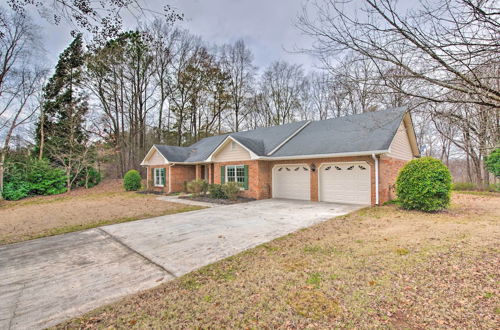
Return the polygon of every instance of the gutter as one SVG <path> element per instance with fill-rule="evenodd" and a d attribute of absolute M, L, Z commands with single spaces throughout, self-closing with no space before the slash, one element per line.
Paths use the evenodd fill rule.
<path fill-rule="evenodd" d="M 375 177 L 376 201 L 375 205 L 379 205 L 379 161 L 375 153 L 371 153 L 373 154 L 371 155 L 374 160 L 375 164 Z"/>
<path fill-rule="evenodd" d="M 305 155 L 293 156 L 271 157 L 265 156 L 256 158 L 259 160 L 291 160 L 300 159 L 323 158 L 343 157 L 358 156 L 370 156 L 376 154 L 382 154 L 390 152 L 387 148 L 386 150 L 378 150 L 358 152 L 335 153 L 331 154 L 315 154 Z"/>
<path fill-rule="evenodd" d="M 303 159 L 324 158 L 346 157 L 365 156 L 370 156 L 383 154 L 389 152 L 389 149 L 382 150 L 377 150 L 357 152 L 334 153 L 330 154 L 315 154 L 292 156 L 283 156 L 279 157 L 265 156 L 258 156 L 255 158 L 249 160 L 262 160 L 266 161 L 281 160 L 299 160 Z M 195 162 L 171 162 L 170 165 L 192 165 L 201 164 L 214 163 L 215 162 L 207 158 L 207 160 Z"/>

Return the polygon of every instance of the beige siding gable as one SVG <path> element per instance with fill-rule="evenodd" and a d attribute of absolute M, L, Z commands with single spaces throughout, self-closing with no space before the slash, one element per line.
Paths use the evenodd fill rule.
<path fill-rule="evenodd" d="M 213 156 L 213 160 L 216 162 L 235 161 L 248 160 L 252 159 L 250 153 L 244 148 L 236 142 L 229 139 L 221 149 Z"/>
<path fill-rule="evenodd" d="M 390 151 L 387 155 L 390 157 L 396 158 L 404 160 L 409 160 L 413 159 L 413 154 L 411 146 L 406 129 L 403 122 L 402 122 L 392 142 L 390 147 Z"/>
<path fill-rule="evenodd" d="M 162 156 L 155 148 L 149 158 L 145 159 L 143 163 L 145 165 L 163 165 L 167 163 L 167 162 L 163 156 Z"/>

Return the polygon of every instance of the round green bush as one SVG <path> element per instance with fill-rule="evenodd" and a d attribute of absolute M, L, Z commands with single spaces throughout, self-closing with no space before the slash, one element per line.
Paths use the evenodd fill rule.
<path fill-rule="evenodd" d="M 136 191 L 140 189 L 141 187 L 141 178 L 140 173 L 136 170 L 130 170 L 125 174 L 123 183 L 126 191 Z"/>
<path fill-rule="evenodd" d="M 396 184 L 396 190 L 399 204 L 405 209 L 426 211 L 427 212 L 434 212 L 445 208 L 449 205 L 450 199 L 450 193 L 452 185 L 450 173 L 448 169 L 440 160 L 430 157 L 422 157 L 424 158 L 415 159 L 407 163 L 400 172 Z"/>

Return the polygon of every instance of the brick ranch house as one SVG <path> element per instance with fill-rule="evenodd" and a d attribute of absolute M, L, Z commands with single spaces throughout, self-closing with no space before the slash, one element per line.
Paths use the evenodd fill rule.
<path fill-rule="evenodd" d="M 317 121 L 304 121 L 205 138 L 188 147 L 153 145 L 140 165 L 147 167 L 148 188 L 167 193 L 181 192 L 187 182 L 199 177 L 211 183 L 239 182 L 242 186 L 242 196 L 256 199 L 277 198 L 374 205 L 384 203 L 393 197 L 393 186 L 400 168 L 408 161 L 420 155 L 410 114 L 403 107 L 388 110 Z"/>

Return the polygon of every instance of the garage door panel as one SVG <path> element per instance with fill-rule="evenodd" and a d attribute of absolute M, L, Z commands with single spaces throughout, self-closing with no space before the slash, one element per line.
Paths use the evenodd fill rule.
<path fill-rule="evenodd" d="M 320 167 L 319 185 L 320 195 L 320 200 L 323 201 L 343 203 L 364 204 L 370 204 L 371 200 L 370 168 L 368 164 L 364 163 L 335 163 L 331 164 L 325 164 Z"/>
<path fill-rule="evenodd" d="M 304 200 L 310 200 L 310 171 L 308 166 L 302 165 L 281 165 L 273 167 L 273 198 L 280 198 Z"/>

